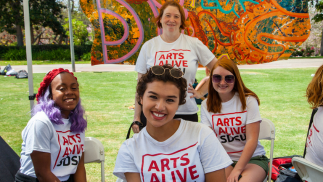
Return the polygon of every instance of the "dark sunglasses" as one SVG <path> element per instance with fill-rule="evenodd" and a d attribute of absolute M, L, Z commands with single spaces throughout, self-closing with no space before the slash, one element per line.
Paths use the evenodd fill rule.
<path fill-rule="evenodd" d="M 234 75 L 228 75 L 224 76 L 224 78 L 225 82 L 229 84 L 230 83 L 234 83 L 235 78 Z M 222 79 L 222 76 L 217 74 L 213 74 L 215 75 L 212 75 L 212 81 L 215 83 L 220 83 Z"/>
<path fill-rule="evenodd" d="M 170 75 L 175 78 L 177 78 L 177 79 L 182 77 L 183 76 L 183 72 L 180 69 L 176 68 L 170 68 L 172 69 L 162 67 L 162 66 L 157 65 L 152 67 L 151 66 L 152 73 L 156 75 L 162 75 L 164 74 L 166 69 L 169 69 Z"/>

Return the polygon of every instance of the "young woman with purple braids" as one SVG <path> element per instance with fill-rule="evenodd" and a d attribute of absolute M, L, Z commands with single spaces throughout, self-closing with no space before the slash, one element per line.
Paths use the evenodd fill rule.
<path fill-rule="evenodd" d="M 53 182 L 66 181 L 71 182 L 73 181 L 82 182 L 86 181 L 86 174 L 84 164 L 84 145 L 85 129 L 88 123 L 84 117 L 84 111 L 81 105 L 81 101 L 79 95 L 79 86 L 76 78 L 73 73 L 66 69 L 58 68 L 60 69 L 54 69 L 48 73 L 40 84 L 40 87 L 36 96 L 38 103 L 32 111 L 33 116 L 29 121 L 27 125 L 22 132 L 22 136 L 23 142 L 20 162 L 21 166 L 16 175 L 16 182 L 31 181 L 40 181 Z"/>

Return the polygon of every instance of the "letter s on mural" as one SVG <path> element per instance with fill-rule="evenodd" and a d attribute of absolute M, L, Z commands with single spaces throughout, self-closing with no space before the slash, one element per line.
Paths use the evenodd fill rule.
<path fill-rule="evenodd" d="M 287 59 L 295 49 L 297 45 L 302 44 L 310 34 L 310 21 L 307 4 L 308 0 L 293 1 L 295 0 L 228 0 L 224 1 L 216 0 L 179 0 L 180 5 L 184 8 L 187 22 L 189 26 L 182 33 L 198 38 L 218 57 L 223 54 L 228 54 L 230 58 L 238 64 L 256 64 L 274 61 L 281 59 Z M 80 0 L 80 4 L 82 9 L 92 24 L 94 29 L 95 35 L 91 51 L 91 61 L 92 65 L 100 64 L 117 63 L 125 61 L 135 63 L 137 57 L 141 46 L 144 42 L 162 33 L 152 21 L 159 13 L 159 9 L 165 0 Z"/>

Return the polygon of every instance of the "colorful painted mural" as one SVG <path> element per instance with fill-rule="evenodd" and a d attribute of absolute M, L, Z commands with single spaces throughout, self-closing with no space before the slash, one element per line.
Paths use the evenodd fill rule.
<path fill-rule="evenodd" d="M 287 59 L 295 49 L 297 45 L 302 44 L 310 34 L 310 22 L 307 4 L 307 0 L 179 0 L 178 2 L 183 6 L 189 27 L 184 30 L 183 33 L 199 38 L 217 57 L 223 54 L 228 54 L 230 58 L 238 64 L 256 64 L 274 61 L 280 59 Z M 144 42 L 161 33 L 152 19 L 158 15 L 159 9 L 166 0 L 80 0 L 80 4 L 83 11 L 93 25 L 95 33 L 95 39 L 92 46 L 91 55 L 92 65 L 100 64 L 117 63 L 125 61 L 135 63 L 137 57 L 141 46 Z"/>

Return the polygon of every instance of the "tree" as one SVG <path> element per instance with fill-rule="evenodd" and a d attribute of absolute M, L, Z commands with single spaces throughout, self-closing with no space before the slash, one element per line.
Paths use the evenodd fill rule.
<path fill-rule="evenodd" d="M 58 21 L 61 17 L 61 9 L 66 7 L 58 2 L 54 0 L 29 0 L 30 12 L 30 17 L 32 37 L 32 42 L 34 42 L 33 25 L 39 25 L 45 27 L 50 27 L 54 31 L 56 35 L 61 35 L 60 39 L 62 40 L 63 37 L 66 37 L 64 29 L 59 21 Z M 0 31 L 5 30 L 12 34 L 17 34 L 17 40 L 18 46 L 23 46 L 23 38 L 22 27 L 24 26 L 23 5 L 23 0 L 0 0 L 0 10 L 1 14 L 0 19 Z"/>
<path fill-rule="evenodd" d="M 318 13 L 314 5 L 309 4 L 308 9 L 309 16 L 311 24 L 310 34 L 309 36 L 304 43 L 303 43 L 298 47 L 297 48 L 293 54 L 295 55 L 293 56 L 319 56 L 320 54 L 320 50 L 321 38 L 323 23 L 323 21 L 317 22 L 315 22 L 314 18 Z"/>
<path fill-rule="evenodd" d="M 84 24 L 83 21 L 75 20 L 77 19 L 72 19 L 73 36 L 74 40 L 74 44 L 77 45 L 85 45 L 85 42 L 89 40 L 88 39 L 89 34 L 87 30 L 87 25 Z M 65 25 L 64 23 L 64 28 L 67 30 L 66 35 L 69 36 L 69 25 L 68 18 L 65 19 L 66 23 Z"/>
<path fill-rule="evenodd" d="M 18 45 L 23 45 L 23 39 L 22 30 L 21 28 L 24 24 L 22 12 L 23 11 L 22 6 L 22 0 L 11 0 L 9 1 L 0 1 L 0 8 L 1 12 L 0 21 L 1 32 L 5 29 L 8 33 L 12 34 L 16 33 L 18 42 Z"/>
<path fill-rule="evenodd" d="M 311 5 L 315 6 L 316 9 L 318 13 L 311 19 L 314 20 L 317 24 L 317 22 L 321 22 L 323 19 L 323 1 L 321 0 L 310 0 Z M 321 39 L 321 44 L 320 53 L 322 57 L 323 55 L 323 27 L 320 28 L 322 28 Z"/>

